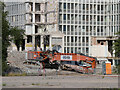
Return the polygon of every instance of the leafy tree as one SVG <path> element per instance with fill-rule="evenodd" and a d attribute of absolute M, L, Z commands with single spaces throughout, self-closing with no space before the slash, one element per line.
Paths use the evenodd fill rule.
<path fill-rule="evenodd" d="M 120 57 L 120 32 L 117 33 L 119 37 L 118 38 L 115 42 L 114 44 L 115 54 L 116 57 Z"/>
<path fill-rule="evenodd" d="M 7 53 L 7 48 L 10 44 L 10 42 L 8 41 L 10 41 L 9 37 L 9 33 L 10 29 L 9 23 L 6 18 L 8 13 L 9 12 L 5 12 L 4 10 L 5 4 L 1 2 L 0 3 L 1 10 L 2 18 L 2 68 L 3 74 L 7 69 L 8 67 L 6 63 Z"/>
<path fill-rule="evenodd" d="M 12 29 L 11 27 L 10 33 L 12 38 L 11 38 L 14 42 L 17 47 L 18 52 L 19 51 L 19 47 L 22 45 L 22 41 L 24 37 L 25 33 L 24 35 L 24 30 L 22 29 L 17 28 L 19 27 L 13 27 Z"/>
<path fill-rule="evenodd" d="M 118 32 L 117 35 L 118 35 L 118 39 L 116 40 L 114 44 L 115 54 L 116 57 L 120 58 L 120 32 Z M 117 71 L 118 69 L 118 74 L 120 74 L 120 60 L 118 60 L 118 65 L 116 65 Z"/>

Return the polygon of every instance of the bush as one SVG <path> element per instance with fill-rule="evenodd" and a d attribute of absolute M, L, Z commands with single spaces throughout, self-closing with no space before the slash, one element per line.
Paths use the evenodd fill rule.
<path fill-rule="evenodd" d="M 117 66 L 113 69 L 113 73 L 116 74 L 120 74 L 120 65 L 115 65 Z"/>

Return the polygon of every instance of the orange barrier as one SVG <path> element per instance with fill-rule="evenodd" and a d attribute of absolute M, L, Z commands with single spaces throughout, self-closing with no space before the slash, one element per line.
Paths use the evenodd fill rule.
<path fill-rule="evenodd" d="M 107 74 L 112 74 L 111 65 L 111 63 L 110 62 L 106 62 L 106 74 L 109 75 Z"/>

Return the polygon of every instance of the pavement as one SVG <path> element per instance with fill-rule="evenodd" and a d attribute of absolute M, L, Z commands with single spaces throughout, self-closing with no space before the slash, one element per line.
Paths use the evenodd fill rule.
<path fill-rule="evenodd" d="M 118 75 L 95 75 L 79 74 L 72 74 L 68 75 L 61 75 L 45 76 L 21 76 L 7 77 L 3 77 L 2 76 L 3 88 L 118 88 Z"/>

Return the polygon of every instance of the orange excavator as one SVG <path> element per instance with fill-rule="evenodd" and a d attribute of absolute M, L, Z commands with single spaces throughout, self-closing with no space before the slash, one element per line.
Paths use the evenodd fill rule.
<path fill-rule="evenodd" d="M 38 62 L 40 63 L 40 67 L 43 67 L 44 70 L 44 68 L 59 69 L 74 70 L 74 71 L 82 73 L 95 73 L 96 63 L 96 58 L 94 57 L 88 56 L 81 53 L 60 53 L 55 50 L 51 51 L 50 50 L 46 51 L 28 51 L 27 54 L 27 60 L 31 62 Z"/>

